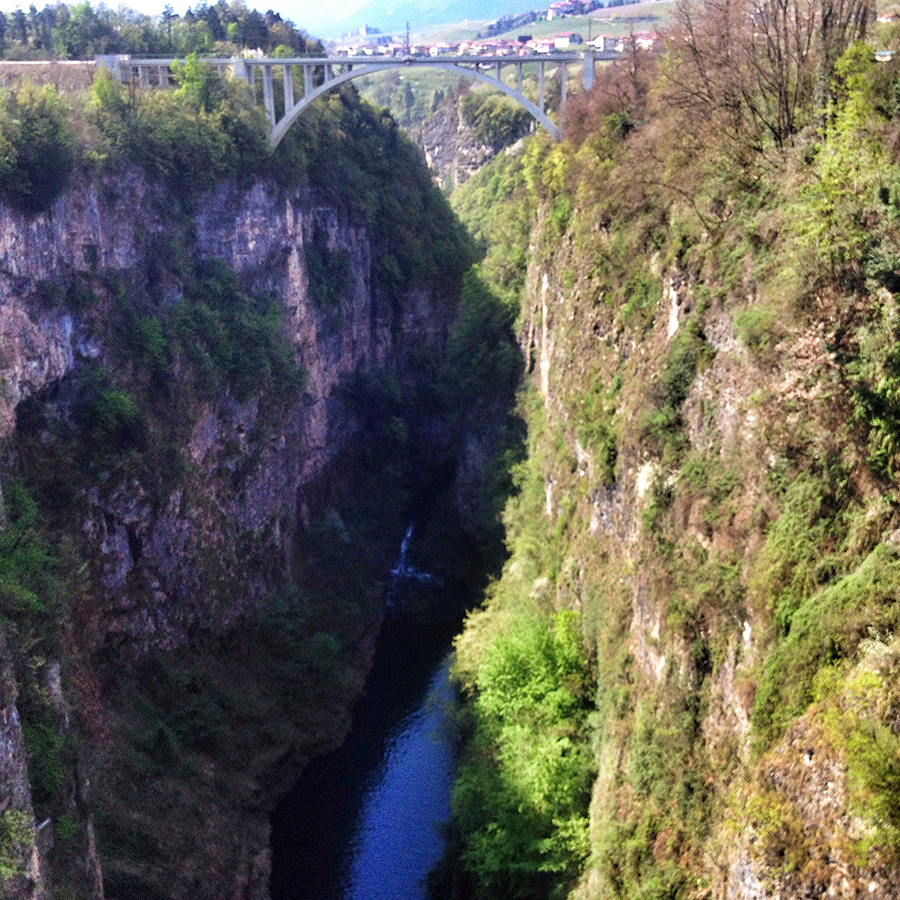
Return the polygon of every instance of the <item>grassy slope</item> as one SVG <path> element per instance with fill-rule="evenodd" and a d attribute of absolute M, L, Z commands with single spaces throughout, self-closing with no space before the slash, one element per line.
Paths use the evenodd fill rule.
<path fill-rule="evenodd" d="M 661 2 L 639 3 L 603 10 L 598 10 L 586 16 L 576 16 L 548 21 L 539 21 L 532 25 L 497 35 L 504 39 L 514 39 L 524 32 L 535 38 L 552 37 L 562 32 L 572 31 L 580 34 L 587 40 L 589 33 L 595 36 L 602 33 L 626 34 L 633 30 L 659 30 L 671 21 L 675 5 L 674 0 L 661 0 Z M 417 32 L 413 36 L 415 40 L 430 41 L 458 41 L 474 39 L 479 33 L 485 34 L 490 21 L 468 21 L 461 23 L 450 23 Z"/>

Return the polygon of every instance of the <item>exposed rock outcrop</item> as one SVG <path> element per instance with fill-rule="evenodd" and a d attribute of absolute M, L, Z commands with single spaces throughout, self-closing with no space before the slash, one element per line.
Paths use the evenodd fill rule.
<path fill-rule="evenodd" d="M 0 209 L 0 436 L 14 441 L 18 415 L 28 403 L 52 423 L 70 419 L 72 398 L 67 386 L 85 365 L 112 367 L 122 364 L 104 338 L 103 320 L 115 311 L 116 293 L 107 287 L 110 275 L 176 303 L 183 287 L 172 274 L 174 253 L 222 259 L 239 275 L 245 290 L 275 296 L 282 307 L 285 336 L 307 379 L 301 392 L 278 400 L 258 395 L 239 400 L 226 391 L 183 409 L 150 413 L 147 425 L 157 442 L 183 441 L 168 462 L 107 473 L 84 491 L 79 502 L 81 555 L 90 562 L 90 590 L 74 602 L 72 638 L 78 699 L 87 743 L 72 792 L 72 814 L 80 832 L 84 889 L 102 896 L 94 822 L 83 816 L 90 780 L 118 820 L 97 825 L 102 853 L 116 855 L 116 878 L 106 883 L 107 896 L 121 899 L 133 890 L 166 891 L 166 897 L 267 897 L 269 811 L 306 758 L 337 743 L 348 726 L 348 708 L 372 653 L 379 615 L 376 592 L 359 598 L 358 621 L 344 621 L 349 663 L 339 691 L 323 681 L 320 718 L 300 745 L 289 738 L 274 757 L 271 747 L 234 770 L 213 767 L 192 779 L 165 776 L 158 796 L 127 800 L 128 778 L 121 773 L 127 728 L 122 711 L 129 705 L 127 680 L 118 673 L 149 653 L 204 646 L 204 666 L 217 666 L 215 645 L 239 621 L 250 620 L 266 596 L 304 567 L 298 541 L 306 526 L 329 506 L 337 489 L 350 483 L 355 459 L 378 436 L 361 433 L 360 418 L 339 390 L 349 374 L 390 372 L 402 381 L 413 377 L 414 359 L 440 357 L 456 307 L 453 285 L 418 285 L 394 295 L 372 284 L 372 237 L 340 211 L 306 194 L 289 195 L 263 183 L 244 190 L 228 184 L 202 198 L 188 218 L 137 169 L 95 182 L 84 178 L 61 196 L 47 214 L 28 217 Z M 2 797 L 33 822 L 24 750 L 15 707 L 14 679 L 3 673 L 9 692 L 0 719 Z M 311 296 L 307 249 L 311 240 L 348 260 L 348 275 L 338 297 L 326 306 Z M 22 897 L 42 900 L 39 840 L 22 857 Z M 87 285 L 96 295 L 85 305 L 72 298 L 72 285 Z M 53 444 L 52 427 L 37 424 L 38 447 Z M 110 848 L 110 832 L 139 835 Z M 218 670 L 203 677 L 229 683 L 230 673 Z M 203 829 L 190 824 L 202 804 Z M 218 778 L 229 782 L 228 797 L 215 787 Z"/>
<path fill-rule="evenodd" d="M 435 173 L 435 180 L 441 186 L 448 189 L 456 189 L 496 155 L 498 149 L 476 140 L 473 130 L 462 121 L 456 101 L 444 105 L 420 127 L 417 138 L 430 169 Z"/>

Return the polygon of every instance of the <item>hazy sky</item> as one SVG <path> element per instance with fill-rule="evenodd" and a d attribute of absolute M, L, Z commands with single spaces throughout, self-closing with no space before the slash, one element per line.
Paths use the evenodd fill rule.
<path fill-rule="evenodd" d="M 349 16 L 366 5 L 367 0 L 344 0 L 338 3 L 327 0 L 269 0 L 265 2 L 247 0 L 248 5 L 264 11 L 270 8 L 281 14 L 283 18 L 293 21 L 297 26 L 314 32 L 316 28 Z"/>

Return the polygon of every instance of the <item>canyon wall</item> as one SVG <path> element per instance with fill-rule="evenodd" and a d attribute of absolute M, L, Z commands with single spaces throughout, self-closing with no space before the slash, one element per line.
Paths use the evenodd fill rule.
<path fill-rule="evenodd" d="M 818 630 L 852 631 L 848 644 L 860 645 L 858 662 L 835 663 L 838 685 L 804 691 L 798 719 L 779 709 L 791 726 L 765 743 L 760 739 L 760 696 L 792 665 L 772 651 L 771 595 L 782 585 L 784 556 L 811 549 L 806 529 L 829 528 L 814 491 L 801 501 L 803 525 L 792 535 L 793 546 L 773 550 L 773 536 L 793 513 L 779 510 L 778 478 L 785 450 L 802 434 L 833 453 L 846 437 L 824 427 L 836 409 L 834 339 L 818 324 L 784 337 L 766 356 L 754 354 L 737 337 L 734 316 L 722 303 L 705 303 L 688 273 L 660 266 L 661 300 L 638 336 L 614 335 L 610 312 L 587 291 L 563 287 L 559 256 L 551 267 L 534 266 L 529 278 L 530 308 L 522 330 L 545 423 L 535 441 L 541 465 L 546 528 L 562 537 L 556 581 L 531 587 L 556 608 L 579 612 L 598 660 L 598 704 L 607 718 L 597 733 L 597 776 L 591 792 L 590 834 L 594 854 L 571 897 L 609 897 L 664 884 L 678 895 L 740 900 L 817 895 L 888 898 L 895 895 L 897 874 L 875 810 L 867 805 L 852 730 L 873 728 L 869 714 L 894 722 L 889 680 L 895 661 L 891 635 L 878 631 L 882 615 L 865 601 L 852 613 L 849 599 L 839 627 L 821 607 L 815 624 L 794 624 L 800 639 L 813 641 L 815 650 L 793 648 L 799 671 L 820 653 L 837 661 L 846 650 L 816 646 Z M 859 519 L 850 591 L 896 567 L 896 515 L 866 470 L 853 471 L 849 514 Z M 647 411 L 648 386 L 659 385 L 688 341 L 702 341 L 704 350 L 680 410 L 685 439 L 676 458 L 654 454 Z M 578 386 L 593 382 L 598 393 L 619 385 L 609 402 L 618 422 L 614 481 L 604 471 L 604 450 L 585 432 Z M 841 577 L 822 572 L 822 590 Z M 703 332 L 686 334 L 699 318 Z M 827 565 L 817 553 L 813 550 L 812 565 Z M 862 588 L 876 598 L 882 587 Z"/>
<path fill-rule="evenodd" d="M 503 887 L 524 897 L 753 899 L 772 898 L 895 896 L 898 883 L 897 767 L 898 471 L 896 212 L 880 161 L 855 157 L 865 122 L 888 126 L 875 107 L 795 150 L 768 148 L 750 159 L 771 166 L 762 177 L 717 131 L 689 134 L 677 99 L 651 109 L 637 71 L 611 68 L 599 88 L 569 106 L 565 142 L 532 140 L 497 157 L 453 195 L 454 206 L 491 249 L 480 269 L 495 291 L 517 307 L 528 382 L 519 406 L 529 430 L 503 516 L 510 559 L 457 643 L 456 674 L 470 701 L 472 744 L 463 758 L 455 799 L 452 856 L 436 878 L 440 897 L 491 898 Z M 854 49 L 868 68 L 853 90 L 876 93 L 880 69 L 861 44 Z M 571 651 L 573 622 L 583 643 L 581 661 Z M 828 206 L 843 189 L 854 206 Z M 664 68 L 655 89 L 668 89 Z"/>
<path fill-rule="evenodd" d="M 7 449 L 6 476 L 38 487 L 48 531 L 80 559 L 57 640 L 30 669 L 19 653 L 16 677 L 44 680 L 55 665 L 56 691 L 36 690 L 53 748 L 47 753 L 64 768 L 42 805 L 51 819 L 35 832 L 13 677 L 4 680 L 2 782 L 9 810 L 23 814 L 8 855 L 17 896 L 46 897 L 55 878 L 85 897 L 266 897 L 269 811 L 309 756 L 339 742 L 371 654 L 380 616 L 379 574 L 402 534 L 401 509 L 385 510 L 378 539 L 365 539 L 344 522 L 333 504 L 356 488 L 358 460 L 385 452 L 383 437 L 343 388 L 353 376 L 411 386 L 421 379 L 422 360 L 439 361 L 456 308 L 455 285 L 422 283 L 391 291 L 372 283 L 372 236 L 343 212 L 305 192 L 289 194 L 261 182 L 242 189 L 224 184 L 187 210 L 137 168 L 95 179 L 81 177 L 43 215 L 27 216 L 0 209 L 0 427 Z M 130 341 L 148 327 L 156 335 L 167 310 L 183 301 L 187 283 L 209 260 L 236 273 L 240 291 L 275 300 L 292 362 L 303 383 L 274 397 L 264 390 L 194 390 L 190 349 L 159 351 L 169 361 L 163 390 L 152 388 Z M 306 581 L 314 597 L 332 545 L 357 558 L 333 575 L 337 583 L 364 569 L 355 603 L 339 612 L 324 599 L 305 602 L 293 636 L 308 653 L 302 707 L 311 718 L 304 729 L 278 721 L 283 709 L 265 699 L 285 687 L 263 664 L 275 631 L 253 630 L 275 592 Z M 218 703 L 212 719 L 230 715 L 237 745 L 199 737 L 201 715 L 188 711 L 178 727 L 141 694 L 161 679 L 187 702 Z M 86 395 L 91 403 L 119 403 L 112 428 L 126 450 L 78 444 Z M 317 259 L 340 259 L 340 288 L 325 302 L 311 296 L 308 247 L 315 241 Z M 432 420 L 433 447 L 446 451 L 446 436 Z M 139 313 L 123 321 L 119 311 L 140 295 Z M 140 429 L 140 440 L 115 424 L 117 414 Z M 135 740 L 146 756 L 142 772 L 133 772 Z M 269 729 L 268 739 L 254 738 L 253 727 Z M 100 875 L 95 823 L 105 864 Z M 128 397 L 137 397 L 141 418 L 130 409 Z M 61 721 L 69 704 L 76 722 Z M 160 765 L 171 750 L 174 765 Z"/>

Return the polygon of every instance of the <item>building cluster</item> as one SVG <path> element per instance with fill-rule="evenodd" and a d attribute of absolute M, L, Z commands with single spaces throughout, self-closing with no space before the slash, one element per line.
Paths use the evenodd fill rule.
<path fill-rule="evenodd" d="M 632 48 L 643 50 L 661 50 L 663 39 L 658 33 L 642 31 L 624 36 L 601 34 L 588 41 L 580 34 L 569 32 L 560 33 L 554 37 L 535 39 L 528 35 L 522 35 L 513 40 L 491 38 L 469 40 L 456 43 L 442 42 L 427 44 L 413 43 L 408 46 L 395 38 L 379 37 L 362 42 L 347 42 L 332 48 L 330 55 L 341 57 L 382 56 L 398 57 L 407 55 L 436 57 L 447 56 L 521 56 L 569 51 L 575 49 L 594 49 L 599 51 L 623 53 Z"/>
<path fill-rule="evenodd" d="M 563 32 L 551 37 L 535 39 L 530 35 L 520 35 L 514 40 L 488 37 L 453 43 L 444 42 L 408 44 L 398 38 L 380 34 L 377 30 L 363 26 L 359 32 L 359 39 L 350 40 L 331 48 L 330 55 L 343 57 L 380 56 L 395 57 L 409 55 L 436 57 L 445 56 L 518 56 L 569 51 L 576 48 L 621 53 L 630 49 L 657 50 L 662 48 L 663 39 L 658 33 L 643 31 L 623 36 L 603 34 L 587 39 L 582 35 L 574 32 Z M 540 20 L 549 21 L 588 14 L 602 5 L 600 0 L 554 0 L 545 12 L 533 14 Z"/>
<path fill-rule="evenodd" d="M 547 21 L 551 21 L 556 18 L 563 18 L 577 15 L 581 15 L 593 8 L 593 4 L 583 3 L 578 0 L 558 0 L 549 5 L 547 12 Z"/>

